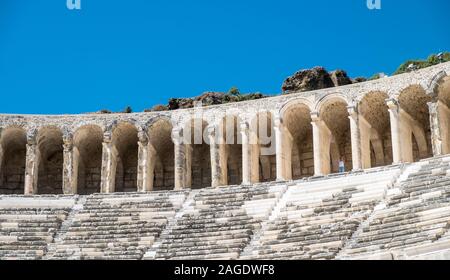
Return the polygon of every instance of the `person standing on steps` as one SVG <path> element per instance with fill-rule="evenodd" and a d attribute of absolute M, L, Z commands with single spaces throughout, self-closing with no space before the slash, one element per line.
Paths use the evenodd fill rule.
<path fill-rule="evenodd" d="M 340 157 L 338 165 L 339 167 L 339 173 L 344 173 L 345 171 L 345 165 L 343 157 Z"/>

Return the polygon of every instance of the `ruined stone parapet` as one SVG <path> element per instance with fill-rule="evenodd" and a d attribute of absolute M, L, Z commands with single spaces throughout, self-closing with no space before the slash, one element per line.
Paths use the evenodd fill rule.
<path fill-rule="evenodd" d="M 418 85 L 429 95 L 434 95 L 440 79 L 450 74 L 450 62 L 448 62 L 417 71 L 360 83 L 306 92 L 292 93 L 288 95 L 281 95 L 262 99 L 202 107 L 203 118 L 209 123 L 216 123 L 227 114 L 238 114 L 242 120 L 249 121 L 256 112 L 267 111 L 277 114 L 292 101 L 304 102 L 310 106 L 311 111 L 317 111 L 324 99 L 334 96 L 339 96 L 345 99 L 350 104 L 354 104 L 361 100 L 368 93 L 376 91 L 387 92 L 390 98 L 397 98 L 402 91 L 413 85 Z M 0 125 L 3 129 L 12 126 L 21 127 L 28 131 L 46 126 L 54 126 L 63 130 L 67 133 L 74 133 L 78 128 L 88 124 L 100 126 L 104 130 L 111 128 L 116 124 L 122 122 L 129 122 L 144 128 L 157 119 L 163 117 L 175 119 L 178 126 L 195 114 L 196 108 L 172 110 L 171 111 L 123 114 L 87 114 L 65 115 L 27 115 L 5 114 L 0 115 Z"/>

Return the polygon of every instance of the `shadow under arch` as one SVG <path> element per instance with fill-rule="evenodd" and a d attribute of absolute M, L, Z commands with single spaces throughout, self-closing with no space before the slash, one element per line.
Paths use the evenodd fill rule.
<path fill-rule="evenodd" d="M 114 192 L 137 192 L 138 154 L 138 128 L 133 123 L 127 122 L 119 122 L 112 131 L 112 143 L 115 150 L 115 163 L 116 169 L 114 187 Z"/>
<path fill-rule="evenodd" d="M 322 172 L 325 174 L 331 173 L 335 173 L 339 171 L 339 162 L 341 158 L 344 162 L 344 167 L 345 171 L 349 171 L 353 169 L 352 155 L 351 138 L 350 123 L 348 109 L 347 110 L 348 104 L 346 99 L 338 95 L 330 96 L 322 100 L 318 108 L 319 116 L 322 121 L 320 137 L 321 137 L 322 163 L 323 168 Z"/>
<path fill-rule="evenodd" d="M 275 142 L 274 123 L 274 119 L 270 111 L 260 111 L 250 122 L 250 129 L 249 127 L 250 135 L 249 141 L 250 157 L 250 179 L 252 183 L 275 181 L 276 179 L 276 151 Z"/>
<path fill-rule="evenodd" d="M 63 192 L 62 186 L 63 182 L 63 132 L 57 127 L 49 126 L 40 128 L 37 135 L 37 142 L 39 153 L 39 157 L 37 187 L 37 194 L 62 194 Z"/>
<path fill-rule="evenodd" d="M 393 160 L 392 153 L 391 129 L 389 111 L 386 101 L 389 97 L 386 92 L 378 91 L 373 91 L 364 95 L 358 105 L 360 134 L 361 156 L 362 169 L 392 164 Z"/>
<path fill-rule="evenodd" d="M 102 157 L 103 129 L 97 125 L 85 125 L 78 128 L 75 132 L 73 137 L 74 149 L 73 147 L 74 167 L 74 174 L 76 190 L 74 190 L 74 193 L 83 194 L 85 195 L 100 192 L 101 179 Z"/>
<path fill-rule="evenodd" d="M 284 165 L 287 170 L 287 179 L 297 179 L 314 175 L 314 163 L 313 142 L 313 138 L 311 114 L 310 107 L 304 103 L 296 102 L 286 108 L 281 116 L 284 124 L 285 130 L 283 134 L 283 149 L 285 153 L 283 157 L 285 161 Z"/>
<path fill-rule="evenodd" d="M 186 186 L 195 189 L 210 187 L 212 182 L 211 179 L 211 161 L 209 140 L 207 136 L 207 132 L 208 122 L 200 118 L 193 118 L 186 122 L 183 128 L 183 133 L 186 157 Z"/>
<path fill-rule="evenodd" d="M 432 156 L 430 120 L 429 109 L 427 103 L 431 101 L 431 97 L 427 95 L 424 89 L 419 85 L 411 85 L 400 92 L 398 99 L 400 110 L 400 138 L 402 139 L 401 152 L 403 161 L 408 162 L 413 162 Z"/>
<path fill-rule="evenodd" d="M 147 129 L 147 133 L 149 140 L 149 153 L 151 154 L 148 167 L 150 180 L 150 184 L 149 189 L 158 190 L 170 190 L 174 188 L 174 144 L 171 136 L 173 127 L 170 119 L 164 118 L 160 118 L 151 122 L 151 124 Z"/>
<path fill-rule="evenodd" d="M 240 126 L 242 122 L 238 115 L 234 114 L 223 116 L 218 126 L 220 132 L 219 136 L 220 138 L 219 145 L 220 161 L 221 169 L 223 173 L 223 180 L 222 185 L 238 185 L 242 183 L 242 139 L 240 131 Z"/>
<path fill-rule="evenodd" d="M 8 127 L 2 130 L 0 140 L 0 194 L 24 194 L 25 169 L 26 159 L 26 153 L 27 137 L 26 132 L 23 128 L 17 127 Z"/>

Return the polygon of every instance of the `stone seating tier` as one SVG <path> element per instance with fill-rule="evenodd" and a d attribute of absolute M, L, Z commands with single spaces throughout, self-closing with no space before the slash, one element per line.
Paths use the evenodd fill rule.
<path fill-rule="evenodd" d="M 9 195 L 0 197 L 0 259 L 177 259 L 181 260 L 198 259 L 418 259 L 436 259 L 450 257 L 450 156 L 424 160 L 411 165 L 398 165 L 349 173 L 300 179 L 296 181 L 263 183 L 246 186 L 233 186 L 177 191 L 159 191 L 147 193 L 122 193 L 63 196 L 54 195 L 34 196 Z"/>

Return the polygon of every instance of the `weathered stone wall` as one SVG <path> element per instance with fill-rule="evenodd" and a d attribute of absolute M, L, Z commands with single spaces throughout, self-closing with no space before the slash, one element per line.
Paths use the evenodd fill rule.
<path fill-rule="evenodd" d="M 45 159 L 39 167 L 38 194 L 62 194 L 62 188 L 61 188 L 63 180 L 63 169 L 62 171 L 63 163 L 63 152 L 59 151 Z"/>
<path fill-rule="evenodd" d="M 367 82 L 306 92 L 288 94 L 250 101 L 198 108 L 159 112 L 124 114 L 97 114 L 52 116 L 36 115 L 0 115 L 0 192 L 40 193 L 47 192 L 81 193 L 163 189 L 214 186 L 241 183 L 247 184 L 261 181 L 284 180 L 314 175 L 322 175 L 336 171 L 339 157 L 344 157 L 347 171 L 386 164 L 417 160 L 426 157 L 450 152 L 450 135 L 447 122 L 450 93 L 450 62 L 409 73 Z M 213 140 L 226 116 L 234 116 L 233 129 L 243 139 L 240 148 L 224 148 L 232 154 L 227 155 L 220 143 L 199 145 L 190 153 L 189 146 L 182 142 L 173 144 L 189 134 L 187 128 L 193 120 L 200 119 L 202 123 L 202 133 Z M 258 142 L 261 138 L 252 125 L 258 115 L 269 121 L 271 143 L 266 145 Z M 270 146 L 272 151 L 267 155 L 261 152 Z M 55 159 L 50 159 L 52 153 L 58 153 Z"/>
<path fill-rule="evenodd" d="M 211 178 L 210 149 L 209 145 L 205 144 L 201 144 L 199 145 L 192 145 L 193 149 L 192 154 L 192 170 L 191 168 L 192 176 L 192 188 L 197 189 L 207 187 L 211 185 Z"/>
<path fill-rule="evenodd" d="M 15 150 L 13 154 L 6 155 L 3 164 L 5 166 L 2 173 L 2 185 L 0 188 L 2 193 L 9 194 L 23 194 L 23 188 L 25 180 L 25 150 Z"/>

